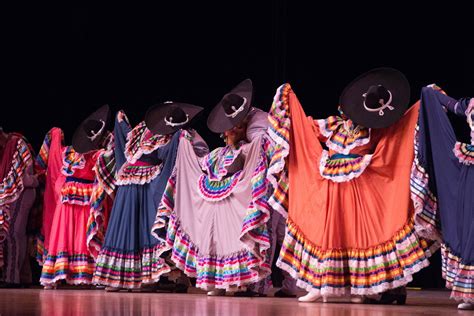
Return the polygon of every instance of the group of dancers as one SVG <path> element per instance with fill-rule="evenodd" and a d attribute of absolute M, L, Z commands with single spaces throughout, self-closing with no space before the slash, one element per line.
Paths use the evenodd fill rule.
<path fill-rule="evenodd" d="M 460 309 L 474 309 L 474 198 L 471 193 L 474 187 L 474 99 L 453 99 L 435 84 L 423 88 L 418 102 L 410 106 L 410 86 L 404 75 L 393 68 L 376 68 L 356 78 L 341 93 L 337 115 L 316 120 L 306 115 L 290 84 L 279 86 L 268 113 L 254 106 L 252 81 L 247 79 L 225 94 L 207 118 L 208 129 L 222 136 L 226 145 L 213 151 L 192 127 L 203 108 L 192 104 L 168 101 L 151 107 L 142 122 L 133 127 L 122 110 L 113 117 L 108 105 L 101 107 L 78 126 L 69 145 L 65 144 L 62 130 L 55 127 L 48 132 L 36 157 L 24 135 L 0 132 L 0 264 L 4 283 L 21 284 L 28 255 L 26 229 L 33 205 L 40 210 L 40 233 L 36 240 L 36 258 L 42 269 L 40 283 L 47 289 L 55 289 L 61 284 L 102 286 L 107 291 L 135 290 L 148 291 L 167 281 L 175 285 L 175 290 L 185 292 L 191 278 L 197 287 L 208 291 L 208 295 L 266 296 L 271 285 L 272 261 L 283 270 L 283 287 L 275 293 L 275 297 L 296 297 L 297 286 L 309 292 L 297 300 L 303 302 L 326 301 L 336 296 L 345 296 L 352 302 L 405 304 L 405 287 L 414 274 L 429 264 L 428 258 L 441 247 L 443 276 Z M 447 113 L 463 117 L 470 129 L 470 135 L 456 135 Z"/>

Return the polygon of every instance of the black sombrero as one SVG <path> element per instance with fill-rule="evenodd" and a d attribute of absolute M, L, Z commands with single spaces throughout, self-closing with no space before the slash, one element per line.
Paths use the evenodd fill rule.
<path fill-rule="evenodd" d="M 173 133 L 178 130 L 189 126 L 192 121 L 204 108 L 190 104 L 168 101 L 152 106 L 147 112 L 145 118 L 145 124 L 150 131 L 156 134 L 164 135 Z"/>
<path fill-rule="evenodd" d="M 216 133 L 221 133 L 232 128 L 242 121 L 247 115 L 251 108 L 253 91 L 252 81 L 250 79 L 246 79 L 225 95 L 220 102 L 216 105 L 208 116 L 207 125 L 210 130 Z"/>
<path fill-rule="evenodd" d="M 104 105 L 97 110 L 88 117 L 78 126 L 73 135 L 72 144 L 74 150 L 80 153 L 85 153 L 100 148 L 109 128 L 111 119 L 111 112 L 108 105 Z"/>
<path fill-rule="evenodd" d="M 370 128 L 382 128 L 387 127 L 394 123 L 404 114 L 408 107 L 410 99 L 410 86 L 408 81 L 404 75 L 398 70 L 391 68 L 376 68 L 361 75 L 351 82 L 343 91 L 340 97 L 340 105 L 342 110 L 345 115 L 357 124 Z"/>

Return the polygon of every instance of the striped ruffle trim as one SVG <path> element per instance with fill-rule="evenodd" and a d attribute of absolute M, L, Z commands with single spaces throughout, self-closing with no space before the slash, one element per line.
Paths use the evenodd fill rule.
<path fill-rule="evenodd" d="M 97 183 L 94 186 L 92 193 L 90 207 L 90 214 L 88 219 L 86 235 L 86 243 L 89 251 L 94 258 L 98 258 L 97 257 L 102 247 L 105 237 L 105 229 L 106 231 L 105 223 L 108 221 L 105 217 L 106 211 L 106 207 L 110 207 L 112 205 L 107 203 L 108 195 L 104 188 Z"/>
<path fill-rule="evenodd" d="M 96 177 L 96 182 L 94 182 L 90 204 L 90 214 L 88 219 L 86 235 L 87 237 L 86 241 L 88 249 L 92 256 L 96 259 L 102 247 L 105 237 L 105 223 L 109 220 L 105 218 L 107 212 L 106 207 L 111 208 L 115 192 L 115 165 L 114 142 L 114 138 L 112 133 L 110 133 L 106 142 L 107 144 L 106 149 L 101 152 L 98 157 L 94 169 Z"/>
<path fill-rule="evenodd" d="M 285 160 L 288 157 L 290 148 L 290 132 L 291 126 L 289 102 L 289 96 L 292 91 L 290 84 L 282 84 L 277 90 L 268 116 L 270 123 L 267 133 L 272 141 L 274 148 L 274 153 L 271 157 L 268 173 L 268 178 L 273 187 L 273 191 L 268 200 L 270 206 L 286 218 L 288 215 L 288 195 L 289 181 L 287 167 Z"/>
<path fill-rule="evenodd" d="M 333 159 L 329 158 L 327 150 L 323 150 L 320 160 L 319 170 L 322 177 L 331 181 L 339 183 L 349 181 L 359 177 L 365 170 L 371 162 L 372 155 L 368 155 L 360 156 L 356 158 L 337 158 Z"/>
<path fill-rule="evenodd" d="M 405 285 L 412 280 L 412 275 L 430 264 L 428 259 L 437 248 L 438 244 L 417 238 L 414 228 L 414 224 L 410 221 L 387 242 L 365 249 L 322 249 L 307 239 L 294 222 L 288 219 L 285 237 L 277 264 L 277 266 L 287 271 L 291 276 L 297 280 L 297 285 L 309 292 L 316 292 L 324 296 L 349 294 L 358 295 L 372 295 Z"/>
<path fill-rule="evenodd" d="M 0 184 L 0 205 L 8 204 L 12 203 L 17 200 L 23 191 L 23 175 L 26 170 L 33 162 L 30 150 L 27 144 L 23 139 L 24 138 L 19 138 L 16 147 L 16 149 L 13 155 L 10 169 L 7 175 L 2 180 Z"/>
<path fill-rule="evenodd" d="M 52 135 L 54 131 L 58 131 L 60 134 L 61 144 L 65 143 L 64 142 L 64 134 L 62 130 L 60 128 L 54 127 L 48 131 L 46 135 L 40 148 L 40 150 L 35 160 L 35 169 L 40 172 L 46 172 L 48 166 L 49 154 L 50 149 L 52 140 Z"/>
<path fill-rule="evenodd" d="M 154 165 L 136 165 L 126 162 L 120 169 L 116 176 L 115 184 L 119 186 L 129 185 L 134 184 L 141 185 L 149 183 L 156 179 L 161 172 L 162 168 L 162 164 Z"/>
<path fill-rule="evenodd" d="M 72 146 L 68 146 L 64 148 L 62 155 L 63 161 L 63 165 L 61 169 L 61 173 L 66 176 L 70 176 L 73 175 L 75 170 L 78 169 L 83 169 L 85 165 L 86 161 L 84 155 L 79 153 L 74 150 Z"/>
<path fill-rule="evenodd" d="M 129 163 L 135 163 L 139 159 L 145 154 L 149 154 L 159 148 L 168 144 L 172 136 L 173 135 L 164 135 L 154 134 L 148 130 L 144 121 L 142 121 L 128 133 L 127 137 L 127 141 L 125 145 L 125 151 L 124 153 L 126 158 Z"/>
<path fill-rule="evenodd" d="M 262 264 L 267 264 L 265 262 L 267 251 L 270 247 L 270 241 L 268 229 L 266 224 L 270 218 L 270 206 L 268 203 L 268 194 L 269 182 L 267 178 L 268 165 L 267 164 L 265 149 L 263 147 L 260 152 L 260 157 L 259 162 L 253 173 L 251 181 L 252 191 L 252 199 L 243 222 L 240 240 L 246 245 L 249 250 Z M 255 252 L 255 245 L 258 245 L 258 250 Z"/>
<path fill-rule="evenodd" d="M 326 119 L 315 120 L 319 127 L 320 133 L 327 138 L 326 142 L 326 146 L 338 153 L 349 154 L 352 149 L 368 144 L 370 140 L 370 129 L 359 127 L 359 131 L 354 133 L 354 135 L 350 135 L 343 125 L 349 122 L 353 125 L 352 121 L 344 121 L 340 116 L 331 116 Z"/>
<path fill-rule="evenodd" d="M 239 155 L 242 149 L 242 145 L 237 148 L 234 148 L 230 146 L 226 146 L 221 148 L 217 148 L 205 156 L 199 159 L 201 170 L 205 172 L 211 181 L 219 181 L 223 179 L 227 174 L 227 169 L 235 160 Z"/>
<path fill-rule="evenodd" d="M 410 180 L 410 190 L 411 198 L 414 204 L 415 211 L 414 216 L 415 229 L 418 235 L 431 240 L 441 240 L 440 232 L 441 228 L 437 213 L 438 206 L 436 196 L 431 191 L 429 187 L 429 176 L 425 169 L 420 162 L 418 158 L 419 142 L 419 127 L 417 124 L 415 131 L 415 143 L 414 148 L 415 154 L 415 158 L 412 165 Z"/>
<path fill-rule="evenodd" d="M 84 284 L 91 284 L 95 266 L 93 258 L 87 254 L 75 254 L 71 255 L 66 252 L 60 252 L 58 255 L 52 255 L 48 254 L 44 262 L 40 280 L 40 283 L 45 286 L 48 285 L 53 285 L 62 280 L 69 284 L 75 285 Z"/>
<path fill-rule="evenodd" d="M 93 283 L 106 286 L 131 289 L 140 288 L 142 284 L 148 284 L 158 282 L 161 275 L 170 271 L 170 269 L 161 256 L 163 246 L 159 244 L 155 246 L 146 248 L 139 251 L 133 252 L 126 252 L 116 249 L 112 249 L 105 247 L 101 250 L 96 263 L 96 269 L 94 274 Z"/>
<path fill-rule="evenodd" d="M 204 199 L 208 201 L 215 202 L 222 200 L 228 197 L 232 192 L 233 188 L 237 185 L 240 180 L 241 171 L 239 171 L 233 175 L 228 177 L 221 180 L 217 180 L 213 181 L 209 179 L 209 178 L 206 174 L 202 174 L 198 179 L 197 187 L 199 195 Z"/>
<path fill-rule="evenodd" d="M 452 290 L 451 294 L 451 298 L 460 301 L 474 303 L 474 265 L 464 264 L 462 258 L 459 257 L 453 254 L 447 245 L 442 244 L 441 252 L 442 264 L 442 275 L 446 282 L 446 287 Z"/>
<path fill-rule="evenodd" d="M 110 143 L 110 147 L 105 150 L 98 156 L 97 161 L 95 165 L 94 170 L 96 174 L 96 178 L 102 188 L 111 196 L 113 195 L 116 187 L 115 184 L 115 175 L 116 167 L 114 150 L 113 146 L 113 136 L 109 136 L 111 137 Z"/>
<path fill-rule="evenodd" d="M 466 165 L 474 165 L 474 144 L 469 144 L 458 142 L 457 141 L 453 150 L 454 155 L 458 158 L 459 162 Z"/>
<path fill-rule="evenodd" d="M 186 233 L 181 228 L 174 212 L 169 218 L 169 222 L 166 226 L 164 220 L 161 225 L 155 225 L 153 229 L 159 229 L 167 226 L 166 241 L 163 251 L 172 250 L 171 259 L 177 268 L 181 270 L 188 276 L 196 279 L 196 287 L 206 290 L 210 290 L 216 288 L 231 290 L 243 286 L 258 282 L 269 274 L 271 268 L 268 263 L 262 263 L 260 259 L 254 256 L 250 251 L 245 249 L 239 252 L 223 256 L 200 255 L 197 247 Z"/>
<path fill-rule="evenodd" d="M 61 190 L 61 202 L 64 204 L 73 204 L 77 205 L 86 206 L 90 204 L 93 188 L 93 183 L 84 183 L 72 181 L 66 181 Z"/>

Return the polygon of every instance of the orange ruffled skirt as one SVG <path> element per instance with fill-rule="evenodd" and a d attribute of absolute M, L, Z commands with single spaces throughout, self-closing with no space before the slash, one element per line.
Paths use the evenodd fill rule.
<path fill-rule="evenodd" d="M 299 287 L 325 295 L 342 295 L 347 294 L 366 295 L 378 293 L 407 284 L 412 279 L 412 275 L 429 264 L 428 258 L 438 245 L 423 240 L 415 233 L 413 219 L 413 204 L 410 198 L 410 174 L 414 153 L 414 134 L 418 115 L 419 103 L 413 105 L 397 123 L 386 129 L 372 130 L 370 143 L 357 148 L 358 151 L 373 151 L 370 163 L 358 177 L 342 182 L 335 182 L 322 177 L 319 167 L 321 158 L 326 152 L 319 141 L 321 137 L 318 125 L 311 117 L 307 117 L 288 83 L 278 89 L 272 106 L 271 115 L 272 126 L 270 135 L 280 145 L 287 148 L 287 163 L 285 167 L 289 183 L 278 185 L 272 198 L 274 203 L 289 207 L 286 234 L 277 265 L 288 272 L 296 279 Z"/>

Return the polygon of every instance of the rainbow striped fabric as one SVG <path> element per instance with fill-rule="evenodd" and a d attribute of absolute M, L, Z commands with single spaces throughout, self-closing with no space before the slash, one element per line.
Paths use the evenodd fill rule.
<path fill-rule="evenodd" d="M 474 165 L 474 144 L 469 144 L 458 142 L 457 141 L 453 150 L 454 154 L 458 158 L 459 162 L 468 165 Z"/>
<path fill-rule="evenodd" d="M 116 188 L 115 181 L 115 173 L 116 169 L 114 147 L 114 138 L 112 133 L 109 134 L 110 139 L 109 140 L 108 145 L 104 151 L 98 156 L 96 165 L 95 166 L 96 178 L 102 188 L 112 197 Z"/>
<path fill-rule="evenodd" d="M 219 201 L 228 197 L 232 192 L 232 190 L 240 180 L 241 171 L 240 171 L 232 175 L 221 180 L 210 180 L 206 174 L 201 175 L 198 180 L 198 187 L 200 196 L 204 199 L 210 201 Z"/>
<path fill-rule="evenodd" d="M 289 108 L 288 102 L 289 102 L 288 96 L 291 90 L 290 84 L 280 86 L 277 90 L 270 111 L 271 115 L 268 116 L 270 124 L 267 133 L 274 144 L 274 148 L 277 150 L 277 154 L 272 155 L 269 171 L 270 176 L 269 178 L 273 187 L 273 192 L 270 196 L 268 201 L 270 206 L 281 214 L 286 218 L 288 215 L 288 196 L 289 182 L 287 165 L 285 161 L 289 154 L 289 143 L 291 127 Z"/>
<path fill-rule="evenodd" d="M 38 172 L 46 172 L 48 164 L 49 153 L 51 144 L 52 137 L 52 133 L 55 128 L 51 128 L 53 129 L 49 130 L 44 139 L 39 152 L 35 160 L 35 167 Z M 61 144 L 65 143 L 64 142 L 64 134 L 61 129 L 60 134 L 61 132 Z"/>
<path fill-rule="evenodd" d="M 92 194 L 90 201 L 91 211 L 88 219 L 86 236 L 88 237 L 86 241 L 90 254 L 95 258 L 97 258 L 99 252 L 102 247 L 105 236 L 105 216 L 106 200 L 108 196 L 107 192 L 96 182 L 93 187 Z"/>
<path fill-rule="evenodd" d="M 73 146 L 68 146 L 64 148 L 63 155 L 63 166 L 61 170 L 62 173 L 67 176 L 73 175 L 75 169 L 80 169 L 84 168 L 85 163 L 85 159 L 83 155 L 76 152 L 72 147 Z"/>
<path fill-rule="evenodd" d="M 56 256 L 48 255 L 47 254 L 43 266 L 40 282 L 43 285 L 57 284 L 60 280 L 64 280 L 69 284 L 77 285 L 82 284 L 91 284 L 92 278 L 94 271 L 94 261 L 89 254 L 70 254 L 66 252 L 60 252 Z"/>
<path fill-rule="evenodd" d="M 318 125 L 320 133 L 327 139 L 326 144 L 328 148 L 338 153 L 349 154 L 353 148 L 367 144 L 370 140 L 370 129 L 355 125 L 352 121 L 347 119 L 345 120 L 338 116 L 331 116 L 326 119 L 315 120 Z"/>
<path fill-rule="evenodd" d="M 152 134 L 148 129 L 144 121 L 142 121 L 129 132 L 127 136 L 127 142 L 125 146 L 125 157 L 129 163 L 134 163 L 144 154 L 149 154 L 156 150 L 156 149 L 165 145 L 170 141 L 172 135 L 166 135 Z"/>
<path fill-rule="evenodd" d="M 68 180 L 70 181 L 66 181 L 61 189 L 61 202 L 64 203 L 80 205 L 89 205 L 92 196 L 93 186 L 92 182 L 88 183 L 84 183 L 78 182 L 73 179 Z"/>
<path fill-rule="evenodd" d="M 442 261 L 442 273 L 443 277 L 446 281 L 446 287 L 452 290 L 451 297 L 456 300 L 474 303 L 474 289 L 473 285 L 474 275 L 474 265 L 465 264 L 461 258 L 452 253 L 448 246 L 442 243 L 441 253 Z"/>
<path fill-rule="evenodd" d="M 170 271 L 170 269 L 165 263 L 164 259 L 160 257 L 163 247 L 159 244 L 153 247 L 148 247 L 139 251 L 126 253 L 112 249 L 103 248 L 100 253 L 96 262 L 96 271 L 92 283 L 113 287 L 132 289 L 139 288 L 144 284 L 154 283 L 158 282 L 161 275 Z"/>
<path fill-rule="evenodd" d="M 211 181 L 219 181 L 227 175 L 227 169 L 235 160 L 239 155 L 241 151 L 241 144 L 235 147 L 228 146 L 221 148 L 217 148 L 205 156 L 200 160 L 201 167 L 203 171 L 207 174 L 207 178 Z"/>
<path fill-rule="evenodd" d="M 366 168 L 370 163 L 372 155 L 352 155 L 338 154 L 329 156 L 328 151 L 323 150 L 320 160 L 320 172 L 321 176 L 329 180 L 336 182 L 344 182 L 356 178 L 362 174 Z"/>
<path fill-rule="evenodd" d="M 19 137 L 17 143 L 15 152 L 14 152 L 9 172 L 4 179 L 1 179 L 0 186 L 0 206 L 2 205 L 9 204 L 17 200 L 20 195 L 23 191 L 23 175 L 27 167 L 31 165 L 33 162 L 30 150 L 28 145 L 22 137 Z"/>
<path fill-rule="evenodd" d="M 419 161 L 418 156 L 419 140 L 419 126 L 416 126 L 415 133 L 415 144 L 414 148 L 415 154 L 415 158 L 412 167 L 410 182 L 410 190 L 411 198 L 414 203 L 415 213 L 414 219 L 415 223 L 415 227 L 418 234 L 426 238 L 433 240 L 441 240 L 440 232 L 441 230 L 441 226 L 437 214 L 436 216 L 438 205 L 436 196 L 431 191 L 428 185 L 429 181 L 428 176 L 424 168 Z"/>
<path fill-rule="evenodd" d="M 331 295 L 341 295 L 349 293 L 357 295 L 367 295 L 379 293 L 389 289 L 405 285 L 412 280 L 410 275 L 429 265 L 428 257 L 438 246 L 434 243 L 418 238 L 414 229 L 414 224 L 411 220 L 386 243 L 365 249 L 323 249 L 311 243 L 299 230 L 296 224 L 288 218 L 287 225 L 287 230 L 278 261 L 276 265 L 289 272 L 297 281 L 298 286 L 308 291 L 317 292 L 324 296 Z M 411 272 L 409 277 L 404 273 Z"/>
<path fill-rule="evenodd" d="M 150 182 L 158 176 L 161 172 L 162 164 L 154 165 L 144 164 L 140 162 L 131 163 L 125 162 L 116 174 L 116 178 L 115 185 L 126 185 L 135 184 L 142 185 Z"/>
<path fill-rule="evenodd" d="M 110 133 L 106 142 L 106 149 L 101 152 L 98 156 L 95 168 L 96 181 L 94 183 L 90 203 L 91 209 L 87 225 L 87 246 L 91 255 L 96 259 L 104 241 L 105 236 L 106 208 L 112 207 L 107 202 L 112 202 L 115 192 L 115 166 L 114 143 L 113 133 Z"/>

